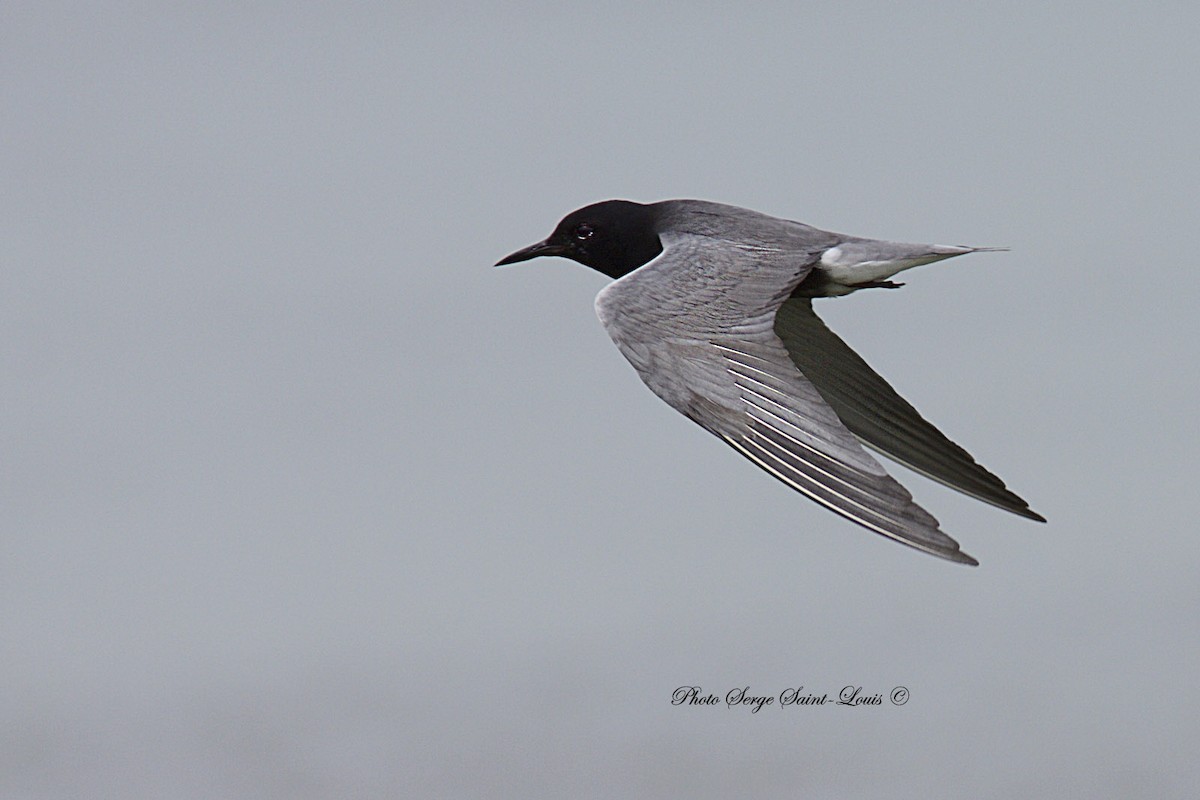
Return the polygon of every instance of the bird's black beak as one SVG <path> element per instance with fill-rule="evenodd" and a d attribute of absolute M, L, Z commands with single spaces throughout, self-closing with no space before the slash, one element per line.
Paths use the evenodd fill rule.
<path fill-rule="evenodd" d="M 496 267 L 524 261 L 542 256 L 561 256 L 566 255 L 566 248 L 559 244 L 553 243 L 547 239 L 515 252 L 497 262 Z"/>

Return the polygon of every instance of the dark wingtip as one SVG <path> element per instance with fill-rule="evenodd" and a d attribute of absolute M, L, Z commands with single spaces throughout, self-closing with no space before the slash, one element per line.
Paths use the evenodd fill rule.
<path fill-rule="evenodd" d="M 950 553 L 946 553 L 945 556 L 949 560 L 969 566 L 975 567 L 979 566 L 979 561 L 961 550 Z"/>
<path fill-rule="evenodd" d="M 1046 518 L 1029 507 L 1026 501 L 1004 488 L 1005 499 L 1009 502 L 993 502 L 993 504 L 1002 509 L 1031 520 L 1043 523 L 1047 522 Z"/>
<path fill-rule="evenodd" d="M 1047 519 L 1038 513 L 1028 508 L 1015 512 L 1022 516 L 1035 521 L 1043 523 L 1047 523 Z"/>

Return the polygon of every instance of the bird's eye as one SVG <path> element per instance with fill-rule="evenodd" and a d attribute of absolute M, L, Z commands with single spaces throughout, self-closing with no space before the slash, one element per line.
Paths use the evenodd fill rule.
<path fill-rule="evenodd" d="M 589 223 L 581 223 L 575 228 L 573 233 L 576 239 L 582 241 L 590 239 L 595 233 L 594 229 Z"/>

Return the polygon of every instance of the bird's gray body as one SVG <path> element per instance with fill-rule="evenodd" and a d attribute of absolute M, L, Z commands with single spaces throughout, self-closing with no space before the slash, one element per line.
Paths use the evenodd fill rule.
<path fill-rule="evenodd" d="M 596 313 L 616 345 L 655 394 L 781 481 L 864 527 L 918 549 L 960 563 L 977 564 L 864 448 L 863 443 L 959 491 L 1028 518 L 1043 519 L 996 477 L 923 418 L 814 314 L 812 298 L 846 295 L 864 288 L 897 287 L 887 279 L 908 268 L 988 248 L 897 243 L 843 235 L 729 205 L 693 200 L 674 200 L 646 205 L 616 199 L 582 208 L 564 218 L 550 237 L 500 260 L 500 266 L 546 255 L 566 256 L 617 279 L 596 297 Z"/>
<path fill-rule="evenodd" d="M 926 422 L 812 313 L 810 296 L 848 294 L 863 285 L 877 286 L 899 270 L 969 252 L 976 248 L 902 244 L 845 236 L 735 207 L 706 202 L 680 200 L 656 204 L 662 254 L 604 288 L 595 300 L 598 316 L 614 342 L 654 393 L 779 479 L 863 526 L 934 555 L 966 563 L 975 563 L 861 446 L 858 438 L 953 487 L 1019 513 L 1039 518 L 997 479 Z"/>

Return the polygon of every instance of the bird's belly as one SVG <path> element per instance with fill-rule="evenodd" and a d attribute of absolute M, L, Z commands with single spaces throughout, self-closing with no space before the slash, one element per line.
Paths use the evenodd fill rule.
<path fill-rule="evenodd" d="M 838 297 L 852 293 L 857 287 L 851 286 L 838 282 L 826 270 L 815 266 L 791 294 L 796 297 Z"/>

